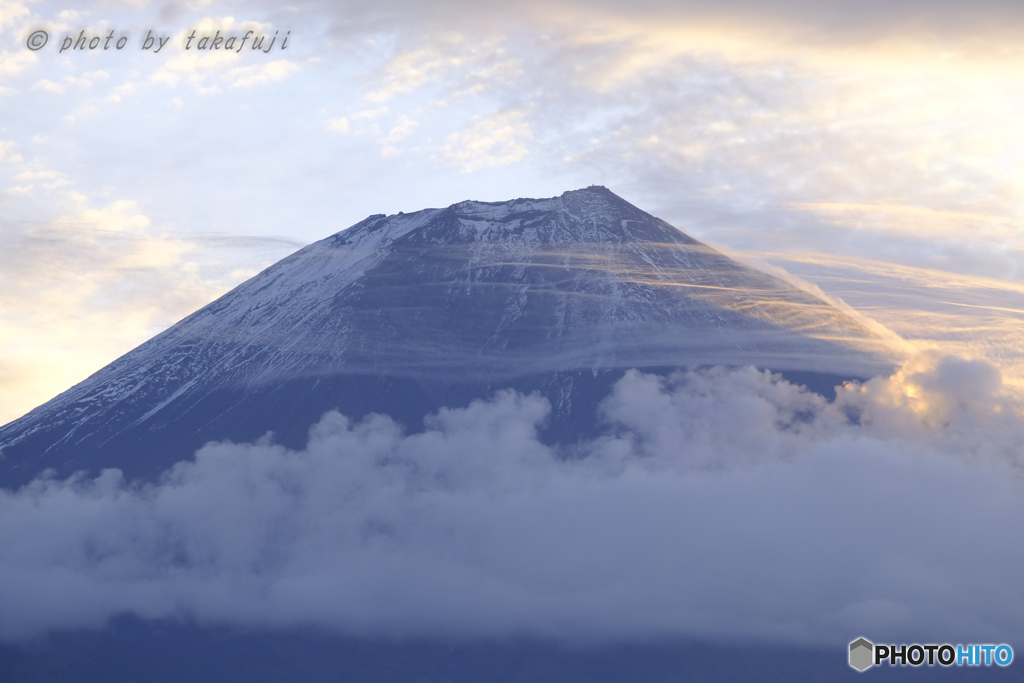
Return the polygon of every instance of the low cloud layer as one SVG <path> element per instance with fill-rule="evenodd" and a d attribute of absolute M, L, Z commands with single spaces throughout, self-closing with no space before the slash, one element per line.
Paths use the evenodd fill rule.
<path fill-rule="evenodd" d="M 1024 424 L 993 365 L 926 353 L 892 376 L 841 389 L 834 403 L 755 369 L 688 371 L 667 379 L 631 371 L 602 403 L 605 436 L 572 448 L 554 449 L 539 442 L 536 430 L 550 410 L 545 400 L 508 391 L 460 410 L 442 410 L 421 434 L 407 435 L 390 418 L 374 415 L 359 423 L 330 412 L 313 428 L 307 449 L 294 452 L 269 442 L 208 445 L 153 486 L 128 483 L 113 469 L 94 479 L 42 480 L 0 497 L 0 638 L 17 639 L 55 628 L 98 626 L 117 612 L 269 628 L 311 624 L 353 634 L 467 637 L 529 634 L 563 640 L 701 637 L 832 644 L 866 633 L 880 639 L 1016 641 L 1024 634 L 1019 576 L 1024 550 L 1014 541 L 1024 514 L 1021 464 Z"/>

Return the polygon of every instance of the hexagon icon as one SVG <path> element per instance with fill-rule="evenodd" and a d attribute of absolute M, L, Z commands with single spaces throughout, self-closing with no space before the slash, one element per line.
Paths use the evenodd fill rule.
<path fill-rule="evenodd" d="M 869 641 L 863 638 L 859 638 L 849 644 L 849 662 L 850 666 L 862 672 L 873 665 L 873 644 Z"/>

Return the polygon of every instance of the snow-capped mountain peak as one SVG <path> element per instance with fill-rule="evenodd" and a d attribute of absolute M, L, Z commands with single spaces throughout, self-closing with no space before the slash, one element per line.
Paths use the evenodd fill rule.
<path fill-rule="evenodd" d="M 117 465 L 132 474 L 153 475 L 210 439 L 254 439 L 272 430 L 286 443 L 301 445 L 308 429 L 326 410 L 337 408 L 356 417 L 372 411 L 388 412 L 414 428 L 423 415 L 441 406 L 459 404 L 507 386 L 543 392 L 553 402 L 552 438 L 569 437 L 591 418 L 597 390 L 630 368 L 661 370 L 691 365 L 753 365 L 779 371 L 867 377 L 892 367 L 893 355 L 887 342 L 854 318 L 788 283 L 734 261 L 598 186 L 547 198 L 489 202 L 464 201 L 445 208 L 390 216 L 376 215 L 296 252 L 0 431 L 7 472 L 0 483 L 22 482 L 47 466 L 62 472 Z"/>

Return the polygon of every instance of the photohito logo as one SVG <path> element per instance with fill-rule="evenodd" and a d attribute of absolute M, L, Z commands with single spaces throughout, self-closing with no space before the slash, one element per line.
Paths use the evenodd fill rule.
<path fill-rule="evenodd" d="M 849 665 L 861 672 L 873 666 L 887 662 L 889 666 L 902 665 L 919 666 L 923 664 L 946 666 L 990 666 L 994 664 L 1000 666 L 1007 666 L 1013 661 L 1013 648 L 1008 645 L 979 644 L 963 645 L 942 644 L 878 645 L 872 643 L 864 638 L 859 638 L 849 644 Z"/>

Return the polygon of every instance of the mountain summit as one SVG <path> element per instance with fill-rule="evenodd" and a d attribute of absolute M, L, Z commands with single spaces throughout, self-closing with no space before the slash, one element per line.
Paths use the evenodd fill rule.
<path fill-rule="evenodd" d="M 286 446 L 303 446 L 308 429 L 325 411 L 336 408 L 353 417 L 384 411 L 416 430 L 425 415 L 443 406 L 457 406 L 505 387 L 542 392 L 554 406 L 546 438 L 571 439 L 586 431 L 605 388 L 631 367 L 660 372 L 691 365 L 747 365 L 831 380 L 869 377 L 894 365 L 886 342 L 851 316 L 788 283 L 730 259 L 598 186 L 547 199 L 520 199 L 496 203 L 466 201 L 444 208 L 390 216 L 375 215 L 289 256 L 30 413 L 0 429 L 0 485 L 24 483 L 48 467 L 62 477 L 81 469 L 122 468 L 128 476 L 152 477 L 211 439 L 253 440 L 270 431 Z"/>

